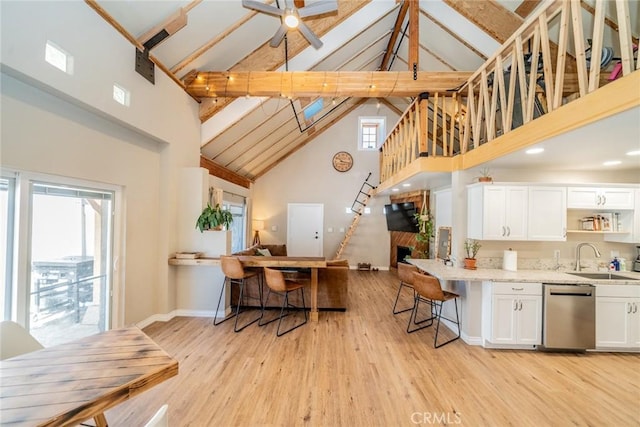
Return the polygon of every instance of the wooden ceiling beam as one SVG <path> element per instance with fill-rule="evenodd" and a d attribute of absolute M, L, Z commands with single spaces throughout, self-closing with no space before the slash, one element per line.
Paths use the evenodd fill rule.
<path fill-rule="evenodd" d="M 248 55 L 242 60 L 229 69 L 233 71 L 264 70 L 270 71 L 274 70 L 281 66 L 285 63 L 285 53 L 283 47 L 277 48 L 272 48 L 267 40 L 263 45 Z M 338 0 L 338 13 L 328 15 L 322 19 L 310 19 L 305 21 L 308 27 L 319 37 L 321 37 L 333 28 L 363 7 L 367 5 L 372 0 Z M 309 42 L 297 31 L 292 31 L 287 36 L 287 48 L 289 57 L 294 57 L 309 46 Z M 231 102 L 233 99 L 220 99 L 215 103 L 203 103 L 200 108 L 200 118 L 202 122 L 206 121 Z"/>
<path fill-rule="evenodd" d="M 291 72 L 251 71 L 249 72 L 200 72 L 195 80 L 187 87 L 187 91 L 196 98 L 237 97 L 245 96 L 294 97 L 310 96 L 341 97 L 353 96 L 361 98 L 399 96 L 416 96 L 423 92 L 441 92 L 455 89 L 460 86 L 471 76 L 473 72 L 417 72 L 417 80 L 413 80 L 413 72 L 356 71 L 323 72 L 295 71 Z"/>
<path fill-rule="evenodd" d="M 515 10 L 514 12 L 521 17 L 524 18 L 528 17 L 531 13 L 543 0 L 524 0 Z"/>
<path fill-rule="evenodd" d="M 499 43 L 504 43 L 520 26 L 524 20 L 494 0 L 488 1 L 466 0 L 443 0 L 448 6 L 452 8 L 493 38 Z"/>
<path fill-rule="evenodd" d="M 418 0 L 404 0 L 409 2 L 409 51 L 408 55 L 409 61 L 409 71 L 419 70 L 419 30 L 420 8 Z"/>
<path fill-rule="evenodd" d="M 400 33 L 402 29 L 402 25 L 405 19 L 408 9 L 409 5 L 409 1 L 404 1 L 399 9 L 395 24 L 393 29 L 383 58 L 381 63 L 380 70 L 384 71 L 388 69 L 389 65 L 395 46 L 397 40 Z"/>
<path fill-rule="evenodd" d="M 245 188 L 250 188 L 251 184 L 253 181 L 206 158 L 202 156 L 200 158 L 200 167 L 206 168 L 211 175 L 218 177 L 227 181 L 241 186 Z"/>

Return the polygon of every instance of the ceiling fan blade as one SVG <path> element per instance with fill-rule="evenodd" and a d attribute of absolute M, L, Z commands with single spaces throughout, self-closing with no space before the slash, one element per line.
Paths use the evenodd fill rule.
<path fill-rule="evenodd" d="M 325 1 L 317 2 L 308 6 L 298 9 L 298 13 L 301 18 L 332 12 L 338 10 L 338 3 L 334 0 L 329 1 Z"/>
<path fill-rule="evenodd" d="M 258 11 L 267 14 L 275 16 L 283 16 L 284 12 L 283 10 L 273 6 L 253 0 L 242 0 L 243 7 Z"/>
<path fill-rule="evenodd" d="M 270 45 L 271 47 L 275 47 L 279 46 L 283 39 L 287 31 L 288 27 L 283 23 L 279 28 L 271 40 Z"/>
<path fill-rule="evenodd" d="M 310 43 L 314 48 L 318 49 L 323 46 L 323 43 L 303 21 L 300 21 L 298 27 L 298 28 L 301 33 Z"/>

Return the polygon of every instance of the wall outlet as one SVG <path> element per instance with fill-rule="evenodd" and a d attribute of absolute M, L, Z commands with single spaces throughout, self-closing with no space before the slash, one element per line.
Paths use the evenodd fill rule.
<path fill-rule="evenodd" d="M 328 233 L 332 233 L 333 232 L 333 228 L 332 227 L 328 227 L 327 231 Z"/>
<path fill-rule="evenodd" d="M 555 262 L 558 263 L 560 258 L 560 250 L 556 249 L 557 250 L 554 250 L 553 254 Z"/>
<path fill-rule="evenodd" d="M 620 257 L 619 253 L 620 252 L 616 250 L 612 250 L 611 253 L 611 258 L 615 258 L 618 257 L 618 258 Z"/>

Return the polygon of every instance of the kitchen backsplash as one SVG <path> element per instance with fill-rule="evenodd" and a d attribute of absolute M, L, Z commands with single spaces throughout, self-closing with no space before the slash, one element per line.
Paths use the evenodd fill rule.
<path fill-rule="evenodd" d="M 517 266 L 518 270 L 555 270 L 562 271 L 575 270 L 575 259 L 566 259 L 560 258 L 558 266 L 553 258 L 543 259 L 518 258 Z M 586 259 L 580 260 L 584 270 L 608 270 L 609 259 L 604 257 L 597 259 Z M 484 268 L 501 269 L 503 261 L 502 257 L 488 257 L 486 258 L 478 257 L 477 263 L 478 268 Z M 626 271 L 631 271 L 633 262 L 626 261 Z"/>

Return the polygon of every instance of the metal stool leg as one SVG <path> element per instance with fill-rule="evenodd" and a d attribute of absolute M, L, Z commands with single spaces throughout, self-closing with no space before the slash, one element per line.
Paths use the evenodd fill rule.
<path fill-rule="evenodd" d="M 456 312 L 456 324 L 458 328 L 458 335 L 455 337 L 441 344 L 437 344 L 437 340 L 440 323 L 441 320 L 442 308 L 444 304 L 444 301 L 440 302 L 439 307 L 437 318 L 438 318 L 434 340 L 434 348 L 438 348 L 450 343 L 460 338 L 461 332 L 460 326 L 458 309 L 457 302 L 457 298 L 453 298 Z"/>
<path fill-rule="evenodd" d="M 412 310 L 414 308 L 412 307 L 408 307 L 408 308 L 397 311 L 397 306 L 401 292 L 402 288 L 404 287 L 408 287 L 413 289 L 412 287 L 405 284 L 401 280 L 398 290 L 394 304 L 393 309 L 393 315 L 397 314 Z"/>
<path fill-rule="evenodd" d="M 223 320 L 217 321 L 215 316 L 219 311 L 220 306 L 225 290 L 227 280 L 226 276 L 223 281 L 218 303 L 214 317 L 213 324 L 214 325 L 216 326 L 236 316 L 236 314 L 234 314 L 230 316 L 226 316 L 221 319 Z M 234 283 L 233 280 L 229 280 L 229 287 L 231 291 L 231 289 Z"/>
<path fill-rule="evenodd" d="M 415 293 L 414 304 L 410 318 L 407 327 L 407 333 L 412 333 L 425 328 L 432 326 L 434 318 L 433 313 L 433 303 L 432 301 L 421 298 L 419 294 Z M 431 316 L 425 319 L 417 320 L 417 316 L 419 309 L 419 305 L 420 301 L 429 303 L 430 307 L 430 312 Z M 411 329 L 412 324 L 417 326 L 425 322 L 429 322 L 428 324 L 418 327 Z"/>

